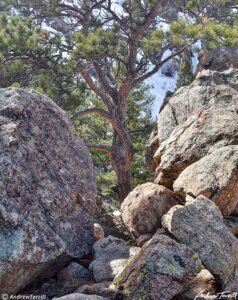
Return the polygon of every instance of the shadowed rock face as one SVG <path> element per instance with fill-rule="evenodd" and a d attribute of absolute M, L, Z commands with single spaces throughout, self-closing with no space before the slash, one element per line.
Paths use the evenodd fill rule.
<path fill-rule="evenodd" d="M 220 209 L 223 215 L 228 215 L 233 212 L 238 202 L 238 146 L 227 146 L 214 151 L 209 155 L 205 156 L 197 162 L 191 165 L 185 169 L 174 183 L 174 191 L 183 195 L 188 194 L 196 197 L 200 195 L 203 195 L 215 202 Z"/>
<path fill-rule="evenodd" d="M 169 210 L 167 214 L 162 217 L 162 226 L 167 230 L 180 242 L 185 244 L 198 253 L 203 264 L 220 282 L 224 291 L 238 292 L 238 242 L 235 236 L 231 233 L 229 229 L 223 222 L 223 217 L 218 207 L 210 200 L 203 196 L 199 196 L 194 200 L 188 203 L 184 206 L 175 206 Z"/>
<path fill-rule="evenodd" d="M 28 92 L 22 89 L 1 89 L 0 94 L 0 293 L 15 293 L 25 286 L 61 255 L 76 257 L 81 257 L 91 250 L 93 239 L 93 217 L 95 206 L 95 181 L 91 159 L 86 148 L 78 139 L 65 113 L 48 98 L 34 91 Z"/>
<path fill-rule="evenodd" d="M 188 246 L 179 243 L 167 236 L 163 230 L 159 230 L 153 237 L 153 238 L 142 247 L 140 252 L 129 262 L 122 274 L 115 278 L 114 283 L 118 288 L 123 289 L 127 299 L 134 300 L 142 299 L 161 300 L 169 300 L 182 291 L 184 286 L 188 283 L 201 271 L 202 265 L 197 253 L 193 252 Z"/>

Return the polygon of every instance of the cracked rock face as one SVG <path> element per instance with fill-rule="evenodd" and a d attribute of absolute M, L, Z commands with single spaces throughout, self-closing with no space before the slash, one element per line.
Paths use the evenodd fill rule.
<path fill-rule="evenodd" d="M 121 275 L 114 279 L 114 284 L 120 289 L 122 289 L 127 298 L 125 299 L 136 300 L 140 299 L 151 300 L 169 300 L 182 291 L 184 286 L 192 280 L 202 270 L 202 265 L 197 253 L 193 252 L 188 246 L 177 242 L 165 234 L 163 230 L 159 230 L 153 237 L 153 238 L 142 247 L 140 252 L 130 261 Z"/>
<path fill-rule="evenodd" d="M 204 70 L 198 74 L 195 80 L 189 86 L 181 87 L 170 99 L 158 116 L 158 121 L 157 125 L 158 129 L 158 138 L 161 143 L 169 137 L 175 127 L 184 123 L 190 116 L 211 108 L 225 108 L 234 107 L 237 111 L 238 107 L 238 87 L 237 83 L 238 77 L 238 69 L 230 69 L 223 72 L 220 72 L 208 70 Z"/>
<path fill-rule="evenodd" d="M 228 215 L 233 212 L 238 202 L 238 146 L 226 146 L 214 151 L 209 155 L 205 156 L 197 162 L 186 168 L 180 175 L 173 185 L 174 191 L 183 195 L 188 194 L 194 197 L 201 195 L 203 195 L 215 202 L 220 209 L 223 215 Z"/>
<path fill-rule="evenodd" d="M 222 147 L 233 145 L 238 145 L 238 117 L 238 70 L 232 68 L 222 72 L 208 70 L 204 70 L 198 74 L 196 78 L 189 86 L 183 87 L 174 93 L 171 97 L 167 99 L 158 117 L 157 128 L 158 129 L 157 136 L 154 136 L 147 148 L 146 152 L 147 156 L 147 166 L 152 166 L 156 174 L 155 182 L 172 189 L 174 181 L 176 180 L 182 171 L 205 156 Z"/>
<path fill-rule="evenodd" d="M 93 215 L 95 207 L 95 181 L 91 159 L 86 148 L 78 139 L 65 113 L 48 98 L 36 92 L 29 92 L 22 89 L 0 89 L 0 227 L 0 293 L 16 293 L 41 273 L 62 255 L 79 258 L 91 250 L 93 239 Z"/>
<path fill-rule="evenodd" d="M 236 145 L 238 140 L 238 115 L 235 107 L 225 108 L 209 109 L 197 114 L 191 116 L 185 123 L 174 128 L 169 138 L 162 143 L 155 154 L 156 159 L 159 161 L 159 165 L 157 169 L 157 177 L 158 182 L 166 186 L 171 187 L 173 182 L 185 168 L 210 153 L 222 147 L 230 145 Z"/>
<path fill-rule="evenodd" d="M 230 231 L 228 227 L 223 222 L 223 217 L 218 207 L 210 200 L 203 196 L 200 196 L 193 201 L 189 202 L 184 206 L 175 206 L 169 210 L 167 214 L 162 217 L 162 225 L 167 230 L 180 242 L 185 244 L 198 253 L 203 264 L 210 273 L 214 275 L 222 286 L 224 291 L 238 292 L 238 240 Z"/>

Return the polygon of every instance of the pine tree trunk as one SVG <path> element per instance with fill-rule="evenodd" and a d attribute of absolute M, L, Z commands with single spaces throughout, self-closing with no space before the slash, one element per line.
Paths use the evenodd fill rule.
<path fill-rule="evenodd" d="M 124 202 L 123 201 L 132 189 L 132 175 L 131 168 L 133 155 L 133 151 L 132 144 L 130 140 L 128 140 L 128 144 L 122 143 L 117 134 L 115 134 L 114 137 L 112 147 L 112 153 L 111 160 L 113 168 L 116 173 L 117 177 L 117 185 L 118 197 L 120 202 Z"/>

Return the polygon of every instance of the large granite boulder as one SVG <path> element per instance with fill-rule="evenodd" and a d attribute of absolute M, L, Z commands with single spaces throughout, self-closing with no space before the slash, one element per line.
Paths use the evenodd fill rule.
<path fill-rule="evenodd" d="M 0 293 L 16 293 L 32 281 L 48 267 L 64 256 L 79 258 L 91 251 L 93 240 L 93 216 L 95 208 L 95 180 L 92 163 L 87 148 L 78 139 L 66 114 L 50 99 L 34 91 L 30 92 L 22 89 L 0 89 Z"/>
<path fill-rule="evenodd" d="M 138 252 L 140 248 L 131 246 L 123 240 L 112 236 L 107 237 L 99 240 L 95 243 L 93 247 L 94 253 L 94 259 L 89 268 L 93 273 L 94 280 L 97 282 L 111 281 L 122 272 L 126 265 L 129 259 L 131 259 Z"/>
<path fill-rule="evenodd" d="M 208 109 L 191 116 L 182 124 L 175 127 L 171 133 L 170 137 L 163 141 L 154 155 L 158 162 L 157 173 L 157 182 L 171 188 L 174 181 L 185 168 L 210 153 L 224 146 L 237 144 L 238 138 L 238 112 L 234 106 L 224 108 Z"/>
<path fill-rule="evenodd" d="M 204 70 L 198 74 L 195 80 L 188 86 L 182 87 L 176 91 L 174 95 L 168 99 L 167 103 L 161 111 L 158 117 L 157 125 L 158 131 L 158 138 L 160 143 L 168 138 L 175 127 L 184 123 L 190 116 L 201 112 L 207 109 L 216 107 L 227 108 L 231 107 L 238 108 L 238 87 L 237 83 L 238 77 L 238 69 L 230 69 L 223 72 L 220 72 L 208 70 Z"/>
<path fill-rule="evenodd" d="M 214 151 L 209 155 L 205 156 L 195 163 L 191 165 L 184 170 L 173 184 L 174 191 L 184 196 L 186 193 L 195 197 L 203 195 L 215 202 L 220 209 L 223 215 L 228 215 L 233 212 L 238 202 L 238 146 L 227 146 Z"/>
<path fill-rule="evenodd" d="M 199 196 L 196 200 L 190 201 L 184 206 L 173 206 L 167 214 L 163 216 L 162 223 L 164 228 L 170 232 L 177 240 L 186 245 L 198 253 L 203 264 L 219 282 L 217 283 L 222 285 L 223 291 L 238 292 L 238 240 L 230 231 L 228 227 L 223 222 L 223 217 L 218 207 L 210 200 L 203 196 Z"/>
<path fill-rule="evenodd" d="M 188 246 L 177 242 L 160 230 L 155 234 L 153 238 L 142 247 L 140 252 L 130 261 L 121 275 L 114 279 L 114 283 L 118 289 L 123 290 L 126 297 L 125 299 L 136 300 L 140 299 L 151 300 L 169 300 L 182 291 L 184 286 L 192 280 L 202 270 L 202 265 L 197 253 L 192 251 Z"/>
<path fill-rule="evenodd" d="M 155 182 L 172 189 L 174 182 L 183 170 L 203 157 L 220 148 L 225 146 L 238 144 L 238 86 L 238 69 L 230 69 L 221 72 L 210 70 L 204 70 L 198 73 L 196 79 L 188 86 L 181 88 L 165 101 L 158 117 L 157 128 L 157 137 L 154 133 L 150 141 L 146 150 L 146 163 L 148 167 L 155 171 L 156 177 Z"/>
<path fill-rule="evenodd" d="M 152 183 L 146 183 L 137 186 L 127 197 L 123 202 L 121 206 L 122 214 L 122 218 L 124 223 L 133 237 L 137 238 L 141 235 L 152 233 L 152 234 L 156 232 L 161 226 L 161 219 L 164 214 L 167 213 L 170 208 L 178 204 L 181 204 L 181 200 L 170 190 L 162 186 Z"/>

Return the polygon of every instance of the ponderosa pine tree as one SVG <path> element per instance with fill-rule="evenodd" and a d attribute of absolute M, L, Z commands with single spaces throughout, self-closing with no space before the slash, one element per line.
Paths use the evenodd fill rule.
<path fill-rule="evenodd" d="M 184 7 L 181 2 L 181 9 L 184 13 L 184 18 L 170 24 L 170 30 L 165 30 L 158 25 L 164 24 L 159 16 L 163 11 L 162 1 L 154 0 L 141 1 L 137 0 L 122 1 L 100 0 L 69 1 L 65 2 L 60 0 L 48 1 L 17 1 L 17 7 L 24 15 L 32 15 L 41 27 L 47 25 L 55 29 L 63 35 L 61 41 L 65 46 L 65 50 L 70 57 L 70 62 L 102 103 L 98 108 L 90 105 L 86 110 L 75 113 L 72 120 L 94 113 L 107 120 L 112 127 L 114 132 L 111 145 L 90 145 L 89 148 L 93 151 L 103 151 L 108 154 L 113 167 L 117 175 L 119 198 L 122 201 L 130 191 L 132 182 L 131 167 L 133 155 L 133 145 L 126 120 L 128 101 L 131 92 L 148 78 L 152 76 L 168 61 L 181 53 L 199 39 L 209 39 L 207 45 L 211 47 L 217 44 L 231 45 L 237 42 L 237 29 L 219 23 L 221 16 L 214 18 L 214 1 L 184 1 Z M 215 4 L 219 11 L 227 13 L 227 7 L 231 1 L 219 0 Z M 170 1 L 172 6 L 174 1 Z"/>

